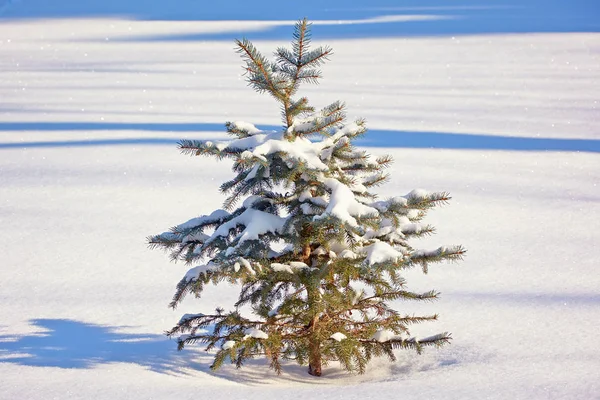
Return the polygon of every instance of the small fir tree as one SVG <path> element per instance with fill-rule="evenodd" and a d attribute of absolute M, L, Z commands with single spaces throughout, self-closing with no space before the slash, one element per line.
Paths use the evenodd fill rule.
<path fill-rule="evenodd" d="M 440 346 L 450 341 L 450 334 L 443 333 L 419 340 L 409 335 L 409 325 L 437 319 L 437 315 L 415 316 L 402 314 L 390 307 L 390 302 L 398 300 L 434 301 L 439 295 L 434 291 L 419 293 L 409 291 L 401 274 L 406 269 L 420 266 L 426 274 L 429 263 L 460 260 L 464 253 L 462 246 L 441 247 L 432 251 L 414 250 L 408 239 L 434 233 L 434 227 L 420 223 L 427 210 L 450 199 L 446 192 L 430 193 L 417 189 L 404 196 L 379 201 L 371 189 L 387 180 L 384 170 L 393 160 L 388 156 L 375 158 L 353 145 L 353 141 L 367 132 L 364 119 L 345 125 L 344 103 L 337 101 L 319 110 L 312 107 L 306 97 L 296 97 L 301 83 L 316 83 L 321 76 L 318 68 L 333 53 L 329 47 L 310 48 L 310 26 L 305 19 L 297 23 L 291 49 L 277 48 L 274 62 L 267 59 L 247 40 L 236 41 L 237 50 L 242 56 L 249 85 L 259 92 L 271 95 L 281 106 L 283 129 L 275 132 L 262 131 L 247 122 L 229 122 L 224 125 L 233 139 L 222 142 L 184 140 L 178 145 L 182 152 L 191 155 L 206 155 L 232 159 L 235 178 L 221 185 L 221 191 L 227 195 L 224 208 L 177 225 L 169 231 L 149 238 L 150 246 L 169 250 L 172 259 L 196 265 L 180 281 L 170 306 L 175 308 L 189 292 L 199 298 L 206 284 L 225 282 L 242 285 L 232 312 L 219 308 L 212 314 L 187 314 L 166 334 L 178 337 L 178 348 L 197 342 L 205 343 L 207 351 L 217 350 L 211 369 L 217 369 L 228 359 L 238 367 L 251 357 L 266 356 L 275 372 L 281 372 L 281 360 L 293 360 L 308 367 L 309 374 L 321 376 L 323 365 L 336 360 L 347 370 L 363 373 L 371 357 L 384 355 L 395 361 L 394 349 L 413 349 L 420 353 L 424 346 Z"/>

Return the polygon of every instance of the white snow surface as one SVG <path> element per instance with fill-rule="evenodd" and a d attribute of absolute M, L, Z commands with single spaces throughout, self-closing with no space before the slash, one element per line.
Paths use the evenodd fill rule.
<path fill-rule="evenodd" d="M 348 104 L 349 117 L 364 116 L 371 131 L 364 139 L 373 155 L 392 154 L 391 181 L 377 189 L 381 199 L 392 198 L 417 187 L 451 192 L 451 204 L 431 212 L 424 221 L 438 228 L 438 234 L 415 242 L 418 248 L 437 248 L 441 243 L 462 244 L 469 250 L 464 262 L 432 266 L 427 277 L 415 270 L 405 273 L 411 291 L 439 290 L 441 301 L 426 304 L 394 303 L 401 314 L 440 314 L 439 322 L 411 327 L 411 336 L 424 337 L 443 331 L 453 332 L 452 344 L 441 349 L 426 349 L 421 357 L 400 350 L 396 364 L 383 359 L 372 362 L 365 375 L 349 375 L 332 362 L 318 381 L 288 362 L 279 378 L 268 369 L 268 361 L 258 360 L 239 370 L 229 364 L 216 373 L 208 370 L 212 356 L 192 344 L 182 352 L 162 334 L 187 313 L 210 312 L 221 305 L 228 311 L 237 298 L 238 288 L 226 284 L 207 288 L 200 300 L 190 296 L 174 311 L 166 307 L 188 265 L 170 263 L 162 252 L 148 250 L 144 238 L 180 221 L 221 208 L 218 185 L 232 177 L 229 164 L 204 157 L 182 157 L 174 147 L 179 138 L 225 141 L 222 125 L 227 120 L 248 120 L 260 127 L 279 125 L 279 109 L 270 97 L 253 93 L 239 75 L 241 62 L 230 41 L 152 41 L 146 36 L 260 30 L 294 23 L 290 21 L 197 21 L 139 20 L 82 12 L 78 18 L 47 19 L 43 13 L 71 6 L 86 9 L 124 6 L 132 8 L 137 1 L 0 0 L 2 15 L 33 18 L 1 20 L 0 29 L 0 242 L 3 248 L 0 275 L 0 399 L 135 399 L 236 398 L 269 400 L 282 398 L 407 399 L 595 399 L 600 391 L 600 350 L 597 339 L 597 321 L 600 314 L 599 233 L 594 227 L 600 223 L 600 158 L 598 152 L 518 150 L 519 144 L 587 139 L 595 147 L 600 139 L 597 90 L 600 79 L 600 38 L 598 33 L 511 33 L 391 37 L 312 40 L 333 47 L 336 53 L 323 68 L 324 81 L 301 92 L 319 107 L 339 98 Z M 501 140 L 498 148 L 405 148 L 394 138 L 402 132 L 440 133 L 442 142 L 481 137 Z M 261 40 L 254 43 L 267 54 L 288 40 Z M 176 6 L 164 1 L 159 9 L 167 12 Z"/>

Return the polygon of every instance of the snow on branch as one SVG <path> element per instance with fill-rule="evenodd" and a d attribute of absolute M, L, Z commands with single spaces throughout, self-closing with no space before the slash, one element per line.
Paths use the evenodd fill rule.
<path fill-rule="evenodd" d="M 415 250 L 409 256 L 407 266 L 418 264 L 422 266 L 424 273 L 427 273 L 428 265 L 429 263 L 433 263 L 445 261 L 457 261 L 462 260 L 466 251 L 462 246 L 458 245 L 459 246 L 442 246 L 434 250 Z"/>
<path fill-rule="evenodd" d="M 210 215 L 204 215 L 199 217 L 193 218 L 183 223 L 178 225 L 171 230 L 174 232 L 186 232 L 186 231 L 199 229 L 206 226 L 217 224 L 221 222 L 232 214 L 222 209 L 214 210 Z"/>
<path fill-rule="evenodd" d="M 293 119 L 293 123 L 287 129 L 288 134 L 306 136 L 317 133 L 326 134 L 328 129 L 332 129 L 343 122 L 345 118 L 345 114 L 344 110 L 345 106 L 343 102 L 337 101 L 317 112 L 308 115 L 302 118 L 297 117 Z"/>
<path fill-rule="evenodd" d="M 319 216 L 315 216 L 313 219 L 317 220 L 329 215 L 337 218 L 351 226 L 357 227 L 358 223 L 355 217 L 362 217 L 378 215 L 378 211 L 374 208 L 357 201 L 351 189 L 336 179 L 332 178 L 326 178 L 323 183 L 331 192 L 329 202 L 324 212 Z"/>
<path fill-rule="evenodd" d="M 226 122 L 225 125 L 228 133 L 232 135 L 236 136 L 241 139 L 250 136 L 261 133 L 263 132 L 253 125 L 253 124 L 241 121 L 235 121 L 233 122 Z"/>
<path fill-rule="evenodd" d="M 218 266 L 212 263 L 209 263 L 205 265 L 200 265 L 190 269 L 186 274 L 183 279 L 187 282 L 190 282 L 195 281 L 199 279 L 200 275 L 205 273 L 208 271 L 214 271 Z"/>
<path fill-rule="evenodd" d="M 277 233 L 281 234 L 286 221 L 286 219 L 270 213 L 250 208 L 248 208 L 239 215 L 219 226 L 205 243 L 209 244 L 219 237 L 228 237 L 231 231 L 241 226 L 243 227 L 242 232 L 236 236 L 232 243 L 236 243 L 236 247 L 246 241 L 251 240 L 257 240 L 262 235 L 269 233 Z M 228 254 L 233 254 L 235 247 L 230 247 L 227 251 Z"/>
<path fill-rule="evenodd" d="M 364 247 L 363 246 L 362 250 L 366 255 L 366 261 L 368 265 L 372 265 L 386 262 L 390 262 L 395 263 L 404 258 L 404 254 L 396 249 L 386 242 L 377 241 L 372 244 Z"/>
<path fill-rule="evenodd" d="M 175 243 L 183 243 L 194 240 L 204 240 L 207 238 L 202 235 L 195 237 L 193 235 L 201 234 L 205 228 L 213 227 L 221 223 L 231 215 L 225 210 L 214 210 L 210 215 L 205 215 L 191 219 L 174 227 L 168 232 L 153 236 L 149 240 L 150 244 Z"/>

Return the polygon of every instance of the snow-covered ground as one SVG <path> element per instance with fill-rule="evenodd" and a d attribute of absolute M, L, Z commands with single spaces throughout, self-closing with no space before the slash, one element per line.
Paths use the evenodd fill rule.
<path fill-rule="evenodd" d="M 443 6 L 413 2 L 402 8 L 381 0 L 369 8 L 338 1 L 327 10 L 311 0 L 297 13 L 288 5 L 282 14 L 242 7 L 228 19 L 226 9 L 198 7 L 199 2 L 0 0 L 0 125 L 0 399 L 111 399 L 237 398 L 452 399 L 483 398 L 514 399 L 594 399 L 600 396 L 600 346 L 596 337 L 600 312 L 600 233 L 600 36 L 597 23 L 598 7 L 586 1 L 544 9 L 530 1 L 515 7 L 496 1 L 488 8 L 472 1 Z M 351 376 L 331 364 L 321 379 L 309 377 L 303 368 L 290 364 L 279 378 L 260 360 L 240 371 L 228 366 L 216 373 L 208 371 L 211 356 L 192 348 L 181 353 L 162 334 L 186 312 L 208 311 L 235 300 L 236 288 L 225 285 L 209 289 L 201 301 L 189 299 L 175 312 L 167 308 L 176 283 L 188 268 L 147 249 L 144 237 L 221 206 L 218 184 L 232 175 L 226 162 L 180 156 L 174 146 L 179 138 L 222 138 L 225 120 L 246 120 L 264 128 L 279 124 L 279 111 L 273 100 L 246 87 L 231 38 L 246 35 L 265 53 L 287 43 L 295 17 L 315 17 L 314 41 L 334 47 L 332 61 L 324 67 L 323 84 L 304 91 L 319 106 L 340 98 L 347 102 L 351 117 L 365 116 L 372 131 L 360 142 L 375 154 L 393 154 L 392 180 L 379 191 L 382 197 L 403 194 L 416 187 L 452 192 L 452 204 L 431 214 L 427 221 L 440 231 L 422 245 L 462 244 L 469 250 L 464 263 L 434 267 L 427 276 L 412 272 L 407 279 L 414 290 L 437 288 L 444 295 L 438 303 L 422 305 L 398 303 L 400 310 L 439 312 L 441 321 L 415 329 L 417 335 L 450 330 L 455 338 L 450 346 L 423 354 L 399 353 L 399 362 L 375 361 L 365 376 Z"/>

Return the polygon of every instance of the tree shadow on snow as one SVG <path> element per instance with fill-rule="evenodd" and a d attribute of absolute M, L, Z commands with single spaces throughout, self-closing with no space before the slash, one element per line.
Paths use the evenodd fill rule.
<path fill-rule="evenodd" d="M 434 349 L 427 349 L 422 355 L 417 355 L 413 351 L 405 350 L 396 351 L 397 361 L 391 363 L 387 357 L 373 358 L 368 365 L 365 374 L 350 373 L 343 369 L 338 362 L 331 362 L 323 367 L 323 374 L 320 378 L 308 375 L 307 366 L 302 366 L 290 360 L 283 360 L 281 376 L 269 368 L 268 361 L 263 358 L 248 360 L 240 370 L 233 365 L 226 362 L 218 371 L 207 371 L 210 375 L 234 382 L 254 386 L 293 382 L 301 384 L 320 385 L 340 385 L 406 380 L 419 373 L 428 373 L 435 370 L 455 367 L 465 363 L 477 363 L 489 358 L 460 346 L 452 345 L 450 351 L 438 351 Z M 199 365 L 208 366 L 212 361 L 212 355 L 204 353 L 202 357 L 197 359 Z"/>
<path fill-rule="evenodd" d="M 0 334 L 0 363 L 37 367 L 52 367 L 68 369 L 90 369 L 102 364 L 119 363 L 129 363 L 138 365 L 159 373 L 178 375 L 186 375 L 194 371 L 206 373 L 215 377 L 242 383 L 259 385 L 269 379 L 278 379 L 277 375 L 270 369 L 264 359 L 249 360 L 247 368 L 239 369 L 227 364 L 219 371 L 210 371 L 213 355 L 202 350 L 202 345 L 189 345 L 183 352 L 178 352 L 176 342 L 158 334 L 136 334 L 119 332 L 122 327 L 105 326 L 67 319 L 34 319 L 29 322 L 40 332 L 21 335 Z M 307 381 L 306 367 L 290 364 L 285 366 L 285 373 L 280 379 L 288 380 Z M 337 374 L 329 374 L 332 379 Z"/>
<path fill-rule="evenodd" d="M 320 382 L 308 376 L 304 367 L 288 363 L 285 367 L 284 375 L 278 377 L 275 372 L 269 369 L 267 362 L 263 359 L 250 360 L 246 363 L 245 368 L 237 369 L 232 365 L 226 364 L 218 371 L 210 371 L 213 355 L 200 350 L 203 346 L 187 346 L 183 352 L 177 352 L 176 342 L 158 334 L 135 334 L 118 332 L 122 327 L 105 326 L 67 319 L 34 319 L 29 322 L 37 328 L 39 332 L 21 335 L 0 334 L 0 363 L 37 367 L 52 367 L 68 369 L 90 369 L 102 364 L 119 363 L 127 363 L 136 364 L 155 372 L 174 375 L 187 375 L 192 370 L 239 383 L 257 385 L 278 379 L 301 382 L 308 381 Z M 330 373 L 326 376 L 333 379 L 344 373 L 339 369 Z"/>
<path fill-rule="evenodd" d="M 456 292 L 451 294 L 455 298 L 470 302 L 474 301 L 478 303 L 485 302 L 500 302 L 507 305 L 512 305 L 516 304 L 520 306 L 525 304 L 539 306 L 556 306 L 556 305 L 577 307 L 594 306 L 600 305 L 600 294 L 594 293 L 563 293 L 559 292 L 555 293 L 522 293 L 518 292 L 506 293 L 498 293 Z"/>
<path fill-rule="evenodd" d="M 88 369 L 100 364 L 117 363 L 134 363 L 160 373 L 183 373 L 182 368 L 194 366 L 177 352 L 176 343 L 163 335 L 120 333 L 118 327 L 105 326 L 66 319 L 34 319 L 29 322 L 42 332 L 21 335 L 0 335 L 0 363 L 8 363 L 28 366 L 65 368 L 70 369 Z"/>
<path fill-rule="evenodd" d="M 433 149 L 501 150 L 512 151 L 572 151 L 600 153 L 600 140 L 590 139 L 540 138 L 455 133 L 449 132 L 423 132 L 370 129 L 364 137 L 357 140 L 356 144 L 363 147 L 398 148 Z M 0 122 L 0 131 L 99 131 L 122 130 L 158 132 L 178 132 L 193 133 L 224 132 L 224 124 L 210 123 L 109 123 L 87 122 Z M 175 145 L 179 137 L 139 137 L 133 138 L 64 140 L 56 141 L 0 142 L 0 150 L 8 149 L 103 146 L 122 145 Z M 278 130 L 282 127 L 273 125 L 260 125 L 263 130 Z M 216 136 L 210 138 L 202 137 L 203 140 L 219 140 L 224 138 Z"/>
<path fill-rule="evenodd" d="M 177 351 L 175 341 L 167 339 L 164 335 L 152 334 L 136 334 L 119 332 L 121 327 L 105 326 L 67 319 L 34 319 L 29 322 L 40 330 L 39 332 L 22 335 L 0 334 L 0 363 L 37 367 L 52 367 L 68 369 L 90 369 L 102 364 L 119 363 L 127 363 L 136 364 L 155 372 L 173 375 L 189 375 L 192 370 L 219 378 L 249 385 L 263 385 L 278 381 L 318 384 L 334 384 L 349 378 L 355 382 L 379 380 L 394 380 L 410 373 L 452 366 L 460 362 L 452 354 L 422 358 L 425 356 L 401 356 L 397 363 L 391 363 L 385 359 L 377 359 L 372 362 L 365 375 L 351 375 L 344 371 L 336 362 L 324 368 L 324 374 L 320 379 L 307 375 L 306 366 L 301 366 L 291 361 L 284 361 L 282 375 L 278 375 L 268 367 L 268 362 L 264 359 L 249 360 L 240 370 L 227 363 L 218 371 L 211 371 L 209 367 L 214 355 L 200 350 L 201 346 L 189 346 L 182 352 Z"/>
<path fill-rule="evenodd" d="M 229 0 L 225 2 L 202 2 L 195 0 L 178 0 L 175 6 L 172 2 L 158 1 L 148 1 L 90 0 L 86 1 L 0 0 L 0 19 L 71 18 L 120 18 L 138 20 L 187 21 L 257 20 L 280 21 L 281 25 L 273 25 L 262 31 L 244 31 L 244 26 L 233 32 L 202 32 L 195 34 L 153 35 L 122 39 L 139 41 L 229 40 L 244 35 L 252 39 L 288 39 L 290 30 L 289 22 L 304 16 L 321 23 L 314 26 L 314 34 L 320 38 L 353 38 L 477 34 L 557 32 L 598 32 L 598 3 L 590 0 L 572 0 L 567 2 L 540 0 L 454 0 L 424 2 L 420 0 L 405 0 L 401 3 L 395 0 L 374 0 L 367 3 L 349 0 L 331 0 L 325 3 L 319 0 L 307 0 L 289 3 L 272 0 L 265 0 L 259 4 L 242 0 Z M 419 19 L 410 18 L 398 21 L 389 18 L 381 20 L 376 17 L 402 16 L 410 17 L 415 15 L 428 17 Z"/>

